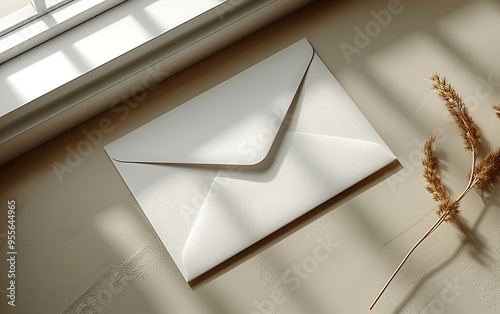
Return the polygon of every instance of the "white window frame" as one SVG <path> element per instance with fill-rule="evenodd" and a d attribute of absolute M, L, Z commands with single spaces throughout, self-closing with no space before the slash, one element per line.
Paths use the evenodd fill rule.
<path fill-rule="evenodd" d="M 74 0 L 30 0 L 30 4 L 0 19 L 0 37 L 7 33 L 35 19 L 40 17 L 48 12 L 56 9 L 63 5 L 67 4 Z M 48 1 L 49 5 L 46 5 Z"/>
<path fill-rule="evenodd" d="M 4 18 L 7 20 L 11 19 L 19 21 L 0 33 L 0 64 L 48 40 L 77 25 L 82 23 L 99 14 L 127 0 L 68 0 L 64 1 L 56 0 L 51 0 L 58 3 L 51 6 L 49 11 L 46 4 L 46 0 L 31 0 L 34 8 L 27 6 L 12 14 Z"/>
<path fill-rule="evenodd" d="M 35 147 L 116 104 L 144 90 L 225 47 L 315 0 L 214 0 L 219 4 L 180 25 L 161 28 L 141 39 L 141 25 L 132 23 L 122 30 L 131 36 L 125 39 L 123 46 L 113 45 L 102 49 L 115 49 L 107 59 L 102 59 L 88 68 L 66 67 L 63 53 L 48 53 L 77 46 L 83 41 L 98 43 L 98 47 L 117 40 L 115 34 L 95 28 L 110 21 L 123 23 L 133 19 L 138 4 L 145 0 L 128 0 L 103 13 L 89 21 L 81 24 L 47 41 L 0 65 L 0 107 L 4 101 L 16 103 L 16 108 L 0 116 L 0 165 Z M 46 73 L 54 69 L 60 74 L 50 76 L 58 83 L 38 93 L 36 83 L 47 80 L 41 70 Z M 148 5 L 155 5 L 174 0 L 147 0 Z M 17 92 L 16 97 L 7 94 Z M 133 40 L 133 45 L 124 45 Z M 88 56 L 78 55 L 83 59 Z M 72 70 L 70 74 L 63 72 Z M 159 15 L 158 22 L 163 16 Z"/>

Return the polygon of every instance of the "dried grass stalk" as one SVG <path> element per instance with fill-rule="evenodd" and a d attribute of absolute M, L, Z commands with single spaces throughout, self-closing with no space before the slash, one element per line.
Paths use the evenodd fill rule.
<path fill-rule="evenodd" d="M 473 178 L 475 182 L 474 187 L 481 191 L 488 190 L 492 187 L 495 180 L 500 174 L 500 148 L 489 153 L 476 165 Z"/>
<path fill-rule="evenodd" d="M 493 109 L 495 110 L 497 117 L 498 118 L 500 119 L 500 106 L 498 105 L 493 105 Z"/>
<path fill-rule="evenodd" d="M 443 202 L 451 198 L 451 196 L 442 183 L 441 175 L 439 174 L 438 167 L 438 159 L 433 149 L 436 138 L 433 134 L 425 143 L 423 148 L 424 156 L 422 161 L 423 169 L 423 176 L 426 181 L 426 188 L 436 202 Z"/>
<path fill-rule="evenodd" d="M 442 202 L 440 202 L 435 212 L 439 217 L 444 219 L 444 221 L 449 222 L 454 222 L 459 214 L 460 213 L 459 208 L 460 203 L 458 201 L 454 201 L 450 198 Z"/>
<path fill-rule="evenodd" d="M 439 164 L 438 159 L 433 149 L 435 141 L 435 137 L 433 134 L 425 143 L 423 148 L 424 156 L 422 161 L 423 169 L 423 176 L 426 181 L 426 188 L 433 198 L 438 204 L 436 211 L 436 214 L 440 217 L 444 217 L 444 220 L 448 222 L 454 221 L 459 212 L 459 206 L 458 202 L 454 202 L 451 195 L 442 183 L 441 175 L 439 173 Z"/>
<path fill-rule="evenodd" d="M 474 188 L 479 191 L 490 190 L 493 186 L 494 181 L 500 177 L 500 148 L 487 154 L 480 162 L 476 164 L 478 148 L 482 141 L 479 130 L 473 121 L 467 106 L 445 77 L 442 77 L 435 73 L 429 78 L 433 83 L 432 88 L 436 90 L 439 96 L 444 102 L 461 132 L 461 135 L 467 150 L 472 152 L 472 164 L 469 176 L 469 181 L 463 192 L 454 200 L 451 195 L 443 184 L 441 176 L 439 172 L 439 161 L 433 149 L 435 142 L 435 136 L 431 136 L 426 142 L 423 147 L 424 157 L 422 161 L 423 167 L 423 175 L 426 181 L 426 188 L 433 198 L 438 204 L 436 211 L 439 218 L 417 242 L 413 246 L 390 277 L 368 309 L 373 310 L 373 308 L 394 278 L 411 255 L 418 246 L 445 221 L 450 222 L 455 221 L 460 212 L 459 211 L 460 202 L 469 191 Z M 494 104 L 493 108 L 500 119 L 500 106 Z"/>
<path fill-rule="evenodd" d="M 468 106 L 464 102 L 463 100 L 451 85 L 445 77 L 439 76 L 436 72 L 428 78 L 432 81 L 432 88 L 437 91 L 438 95 L 444 102 L 447 108 L 460 130 L 466 149 L 470 151 L 477 151 L 478 146 L 480 145 L 482 141 L 479 129 L 475 124 L 469 112 Z"/>

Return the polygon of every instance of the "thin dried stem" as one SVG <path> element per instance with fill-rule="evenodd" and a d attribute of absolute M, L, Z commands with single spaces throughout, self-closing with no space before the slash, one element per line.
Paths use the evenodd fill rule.
<path fill-rule="evenodd" d="M 413 246 L 406 255 L 385 284 L 368 309 L 371 311 L 410 256 L 423 241 L 428 237 L 444 222 L 454 222 L 459 214 L 459 208 L 461 200 L 474 188 L 480 191 L 491 189 L 493 185 L 494 180 L 500 177 L 500 148 L 489 153 L 477 164 L 476 163 L 478 152 L 478 148 L 482 141 L 479 130 L 473 121 L 467 106 L 462 99 L 446 79 L 434 73 L 430 78 L 433 83 L 432 88 L 438 92 L 439 97 L 443 100 L 461 132 L 461 134 L 466 149 L 472 152 L 472 161 L 468 184 L 461 194 L 454 200 L 443 184 L 441 176 L 438 171 L 439 165 L 438 159 L 433 149 L 435 142 L 435 136 L 431 136 L 426 142 L 423 147 L 424 157 L 422 161 L 423 169 L 423 175 L 426 181 L 426 188 L 438 205 L 435 211 L 439 218 Z M 500 106 L 494 104 L 493 108 L 500 119 Z"/>
<path fill-rule="evenodd" d="M 444 217 L 440 217 L 432 226 L 414 245 L 406 255 L 393 273 L 381 290 L 372 303 L 369 308 L 369 311 L 371 311 L 394 278 L 408 259 L 415 249 L 434 231 L 435 231 L 444 220 Z"/>
<path fill-rule="evenodd" d="M 390 284 L 402 267 L 406 262 L 410 256 L 420 244 L 442 224 L 454 210 L 454 206 L 458 207 L 459 203 L 463 198 L 473 187 L 476 181 L 471 181 L 468 185 L 464 190 L 454 202 L 453 206 L 451 206 L 446 210 L 443 213 L 439 218 L 427 231 L 413 246 L 406 255 L 391 276 L 385 284 L 372 303 L 369 308 L 370 312 L 374 307 Z"/>

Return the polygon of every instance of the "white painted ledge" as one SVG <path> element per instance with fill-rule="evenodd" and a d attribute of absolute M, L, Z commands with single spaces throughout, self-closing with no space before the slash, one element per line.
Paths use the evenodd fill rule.
<path fill-rule="evenodd" d="M 178 0 L 129 0 L 116 7 L 0 65 L 0 165 L 35 147 L 125 99 L 124 95 L 131 96 L 159 82 L 314 0 L 231 0 L 223 2 L 219 0 L 191 0 L 189 13 L 179 11 L 175 5 Z"/>

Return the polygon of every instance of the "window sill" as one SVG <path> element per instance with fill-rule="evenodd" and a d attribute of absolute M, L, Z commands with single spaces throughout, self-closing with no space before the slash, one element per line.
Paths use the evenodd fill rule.
<path fill-rule="evenodd" d="M 230 0 L 220 4 L 221 0 L 203 1 L 206 6 L 195 6 L 198 12 L 192 16 L 178 14 L 174 9 L 172 0 L 133 1 L 129 0 L 108 11 L 0 65 L 0 95 L 3 105 L 0 109 L 0 165 L 6 162 L 118 103 L 152 86 L 187 67 L 314 0 Z M 165 18 L 168 13 L 172 14 L 172 19 Z"/>

